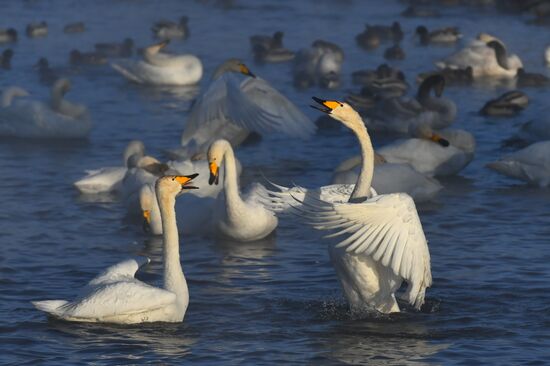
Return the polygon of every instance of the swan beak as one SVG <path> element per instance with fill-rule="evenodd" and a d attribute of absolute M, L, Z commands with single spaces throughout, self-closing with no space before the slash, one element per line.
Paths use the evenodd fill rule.
<path fill-rule="evenodd" d="M 434 133 L 434 134 L 431 135 L 430 140 L 435 142 L 444 147 L 448 147 L 450 145 L 449 141 L 445 139 L 439 135 Z"/>
<path fill-rule="evenodd" d="M 198 187 L 189 184 L 193 182 L 191 181 L 199 175 L 196 173 L 188 176 L 175 176 L 174 178 L 177 182 L 181 184 L 181 188 L 182 190 L 187 189 L 198 189 Z"/>
<path fill-rule="evenodd" d="M 240 64 L 240 72 L 245 75 L 255 78 L 256 77 L 249 69 L 246 65 L 242 64 Z"/>
<path fill-rule="evenodd" d="M 219 168 L 215 162 L 210 162 L 209 164 L 210 176 L 209 181 L 209 185 L 215 184 L 218 185 L 219 181 Z"/>
<path fill-rule="evenodd" d="M 148 210 L 143 210 L 143 222 L 142 226 L 145 233 L 146 231 L 146 233 L 150 231 L 151 217 L 150 211 Z"/>
<path fill-rule="evenodd" d="M 166 47 L 170 42 L 170 40 L 166 40 L 162 42 L 161 41 L 158 45 L 159 49 L 160 50 Z"/>
<path fill-rule="evenodd" d="M 324 113 L 329 114 L 336 108 L 339 106 L 343 106 L 342 105 L 339 101 L 324 100 L 316 97 L 312 97 L 313 100 L 323 106 L 324 108 L 318 107 L 320 106 L 311 105 L 309 106 L 320 111 Z"/>

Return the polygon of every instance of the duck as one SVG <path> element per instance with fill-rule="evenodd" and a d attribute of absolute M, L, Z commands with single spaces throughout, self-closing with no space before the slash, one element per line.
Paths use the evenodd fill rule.
<path fill-rule="evenodd" d="M 517 90 L 513 90 L 505 93 L 498 97 L 487 102 L 484 106 L 480 111 L 480 115 L 493 116 L 510 116 L 515 115 L 526 108 L 529 102 L 529 98 L 526 94 L 522 92 Z"/>
<path fill-rule="evenodd" d="M 369 95 L 371 94 L 379 96 L 384 99 L 386 98 L 399 97 L 406 93 L 409 86 L 405 79 L 404 73 L 400 70 L 396 68 L 393 68 L 386 64 L 381 64 L 374 70 L 359 70 L 351 74 L 354 83 L 364 85 L 364 90 L 360 93 L 364 95 Z"/>
<path fill-rule="evenodd" d="M 506 176 L 521 180 L 533 185 L 540 187 L 548 187 L 550 184 L 550 140 L 534 143 L 522 149 L 502 158 L 497 161 L 489 163 L 485 166 L 488 168 Z"/>
<path fill-rule="evenodd" d="M 375 153 L 375 162 L 372 185 L 378 194 L 385 194 L 403 192 L 411 196 L 416 203 L 430 201 L 440 192 L 443 186 L 435 179 L 418 172 L 410 164 L 389 163 L 380 155 Z M 330 184 L 354 184 L 357 180 L 361 163 L 361 156 L 357 155 L 344 161 L 334 170 Z"/>
<path fill-rule="evenodd" d="M 363 32 L 356 36 L 356 40 L 358 44 L 362 47 L 367 49 L 376 48 L 381 41 L 387 41 L 400 42 L 403 38 L 403 32 L 401 26 L 399 22 L 394 22 L 391 26 L 377 25 L 372 25 L 366 24 L 365 29 Z"/>
<path fill-rule="evenodd" d="M 239 59 L 232 58 L 227 60 L 218 67 L 213 74 L 211 83 L 197 99 L 191 108 L 185 124 L 181 139 L 181 148 L 171 153 L 183 159 L 189 158 L 198 154 L 204 154 L 214 141 L 222 138 L 229 141 L 233 147 L 238 147 L 253 131 L 263 135 L 276 132 L 285 134 L 291 137 L 306 139 L 313 135 L 316 129 L 314 123 L 290 101 L 275 89 L 266 81 L 252 73 L 248 67 Z"/>
<path fill-rule="evenodd" d="M 404 80 L 405 76 L 402 71 L 387 64 L 384 63 L 379 65 L 376 69 L 365 69 L 354 71 L 352 74 L 352 83 L 359 85 L 369 85 L 375 81 L 389 79 L 400 79 Z"/>
<path fill-rule="evenodd" d="M 456 175 L 472 161 L 474 156 L 476 144 L 474 136 L 470 133 L 464 130 L 456 129 L 446 129 L 434 131 L 428 122 L 420 122 L 410 126 L 410 132 L 411 138 L 399 139 L 378 149 L 378 153 L 389 163 L 408 164 L 418 172 L 430 177 L 437 176 L 447 176 Z"/>
<path fill-rule="evenodd" d="M 209 185 L 219 184 L 219 168 L 223 163 L 225 167 L 225 175 L 223 179 L 223 194 L 219 195 L 212 214 L 212 229 L 216 231 L 218 236 L 242 242 L 247 242 L 259 240 L 268 236 L 276 229 L 278 222 L 276 215 L 264 207 L 262 201 L 262 193 L 266 191 L 265 187 L 258 183 L 253 184 L 245 195 L 241 197 L 237 177 L 237 173 L 233 150 L 231 144 L 226 140 L 221 139 L 214 142 L 210 147 L 207 153 L 210 172 Z"/>
<path fill-rule="evenodd" d="M 0 67 L 7 70 L 7 69 L 11 69 L 11 61 L 13 57 L 14 53 L 12 49 L 5 49 L 0 56 Z"/>
<path fill-rule="evenodd" d="M 84 138 L 88 136 L 93 125 L 88 110 L 84 105 L 72 103 L 64 99 L 64 95 L 71 89 L 71 82 L 63 77 L 52 86 L 50 100 L 46 102 L 23 99 L 14 101 L 0 109 L 0 136 L 5 136 L 36 139 L 57 139 Z"/>
<path fill-rule="evenodd" d="M 537 73 L 533 73 L 527 72 L 522 68 L 518 68 L 516 75 L 516 86 L 521 88 L 526 87 L 542 87 L 550 85 L 550 78 L 544 75 Z"/>
<path fill-rule="evenodd" d="M 167 20 L 162 20 L 155 23 L 151 29 L 155 37 L 163 40 L 167 40 L 179 38 L 185 39 L 189 36 L 188 17 L 186 16 L 182 16 L 177 23 Z"/>
<path fill-rule="evenodd" d="M 334 89 L 340 86 L 341 80 L 340 80 L 342 64 L 344 59 L 344 53 L 341 47 L 333 43 L 323 40 L 317 40 L 312 43 L 311 47 L 300 50 L 297 54 L 293 66 L 293 80 L 296 87 L 301 89 L 308 88 L 316 84 L 324 88 L 330 89 Z"/>
<path fill-rule="evenodd" d="M 381 96 L 375 93 L 368 87 L 363 87 L 359 93 L 352 93 L 348 94 L 345 98 L 345 102 L 349 104 L 357 111 L 363 113 L 376 106 L 376 104 L 382 100 Z"/>
<path fill-rule="evenodd" d="M 79 50 L 73 49 L 70 53 L 69 57 L 69 61 L 71 65 L 77 66 L 82 65 L 102 65 L 107 64 L 107 58 L 103 55 L 99 53 L 95 52 L 80 52 Z"/>
<path fill-rule="evenodd" d="M 457 27 L 448 27 L 434 30 L 430 32 L 428 30 L 425 26 L 418 26 L 416 29 L 416 34 L 419 36 L 421 45 L 427 45 L 431 43 L 444 43 L 442 44 L 456 43 L 462 36 Z"/>
<path fill-rule="evenodd" d="M 57 72 L 50 67 L 49 62 L 45 57 L 41 57 L 37 63 L 34 67 L 38 70 L 39 78 L 41 83 L 47 85 L 53 85 L 60 77 Z"/>
<path fill-rule="evenodd" d="M 28 24 L 26 28 L 26 32 L 27 36 L 33 38 L 46 36 L 48 33 L 48 26 L 46 22 L 44 21 L 40 21 L 42 22 L 36 22 Z"/>
<path fill-rule="evenodd" d="M 75 22 L 64 25 L 63 32 L 67 34 L 72 34 L 81 33 L 85 31 L 86 29 L 84 22 L 80 21 L 79 22 Z"/>
<path fill-rule="evenodd" d="M 282 39 L 284 35 L 284 33 L 280 31 L 276 31 L 273 36 L 257 35 L 250 37 L 250 41 L 253 53 L 257 62 L 263 62 L 274 63 L 285 62 L 293 60 L 295 56 L 294 52 L 284 48 Z"/>
<path fill-rule="evenodd" d="M 455 103 L 448 99 L 441 97 L 445 86 L 445 79 L 441 75 L 437 74 L 425 79 L 420 85 L 414 99 L 406 98 L 393 98 L 385 99 L 374 108 L 370 109 L 367 114 L 370 118 L 366 121 L 371 129 L 397 133 L 408 133 L 410 125 L 421 121 L 427 123 L 434 129 L 439 129 L 447 127 L 453 123 L 456 116 L 457 109 Z M 435 94 L 435 98 L 430 95 L 433 90 Z"/>
<path fill-rule="evenodd" d="M 329 254 L 344 293 L 352 312 L 374 311 L 385 314 L 401 312 L 395 296 L 403 281 L 408 282 L 408 287 L 402 297 L 417 310 L 424 304 L 426 290 L 432 283 L 430 254 L 422 226 L 413 200 L 407 193 L 378 194 L 371 188 L 374 171 L 374 150 L 364 122 L 356 111 L 348 104 L 335 100 L 313 99 L 320 104 L 319 110 L 340 122 L 353 131 L 359 142 L 361 149 L 361 170 L 355 185 L 345 185 L 327 186 L 316 189 L 297 187 L 290 189 L 279 186 L 279 191 L 270 191 L 270 199 L 273 204 L 266 206 L 278 212 L 289 207 L 315 229 L 334 232 L 327 237 L 343 236 L 343 240 L 337 243 L 329 242 Z"/>
<path fill-rule="evenodd" d="M 17 41 L 18 37 L 18 35 L 17 31 L 13 28 L 9 28 L 7 29 L 0 29 L 0 43 L 12 43 Z"/>
<path fill-rule="evenodd" d="M 405 54 L 404 50 L 401 48 L 399 44 L 395 44 L 395 45 L 386 49 L 384 53 L 384 58 L 388 60 L 404 60 L 406 55 Z"/>
<path fill-rule="evenodd" d="M 136 140 L 131 140 L 125 148 L 123 155 L 123 165 L 121 166 L 105 167 L 86 171 L 86 175 L 72 184 L 81 194 L 97 194 L 114 192 L 118 190 L 128 170 L 129 169 L 134 168 L 130 165 L 138 159 L 129 159 L 132 157 L 143 157 L 145 154 L 145 147 L 142 141 Z"/>
<path fill-rule="evenodd" d="M 143 59 L 138 61 L 132 60 L 121 60 L 111 63 L 112 68 L 119 72 L 121 75 L 130 81 L 138 84 L 153 85 L 195 85 L 201 80 L 203 73 L 203 67 L 201 62 L 196 56 L 189 54 L 175 55 L 159 52 L 169 44 L 169 41 L 164 41 L 145 48 L 143 55 Z"/>
<path fill-rule="evenodd" d="M 474 79 L 473 72 L 473 68 L 470 66 L 463 69 L 456 69 L 446 67 L 437 71 L 427 72 L 423 73 L 419 73 L 417 77 L 417 82 L 421 83 L 427 78 L 436 74 L 442 75 L 445 79 L 446 85 L 468 85 L 473 83 Z"/>
<path fill-rule="evenodd" d="M 134 42 L 131 38 L 126 38 L 123 42 L 119 43 L 96 43 L 94 46 L 96 52 L 106 57 L 131 57 L 133 52 Z"/>
<path fill-rule="evenodd" d="M 519 68 L 523 67 L 521 60 L 515 55 L 508 55 L 504 44 L 500 41 L 495 39 L 489 40 L 492 36 L 486 35 L 480 35 L 481 39 L 488 40 L 488 42 L 479 41 L 475 41 L 469 46 L 443 60 L 436 62 L 436 66 L 441 69 L 446 68 L 463 69 L 469 66 L 473 68 L 473 74 L 474 78 L 485 77 L 515 78 Z"/>
<path fill-rule="evenodd" d="M 175 210 L 176 197 L 196 187 L 192 185 L 195 174 L 184 176 L 164 176 L 156 182 L 155 190 L 162 218 L 164 248 L 163 253 L 164 271 L 162 288 L 152 286 L 135 278 L 136 272 L 151 260 L 147 258 L 129 259 L 109 267 L 87 284 L 73 300 L 45 300 L 31 302 L 35 307 L 51 316 L 68 321 L 102 323 L 135 324 L 153 322 L 183 322 L 189 302 L 189 295 L 187 283 L 180 263 L 179 238 Z"/>

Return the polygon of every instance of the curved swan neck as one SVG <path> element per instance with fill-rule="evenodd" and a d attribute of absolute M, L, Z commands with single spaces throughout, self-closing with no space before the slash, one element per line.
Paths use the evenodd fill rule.
<path fill-rule="evenodd" d="M 497 41 L 492 41 L 488 43 L 488 46 L 493 49 L 495 53 L 495 57 L 498 64 L 498 65 L 504 69 L 508 70 L 507 53 L 507 52 L 503 44 Z"/>
<path fill-rule="evenodd" d="M 224 190 L 227 204 L 228 208 L 234 207 L 243 203 L 239 193 L 238 177 L 235 158 L 233 150 L 229 144 L 228 144 L 225 150 L 224 155 Z"/>
<path fill-rule="evenodd" d="M 176 294 L 178 304 L 183 307 L 187 307 L 189 297 L 187 285 L 182 269 L 180 261 L 179 246 L 179 237 L 176 220 L 175 209 L 175 197 L 162 191 L 158 186 L 156 190 L 157 199 L 159 203 L 163 232 L 163 240 L 164 244 L 163 249 L 164 273 L 163 280 L 165 289 Z"/>
<path fill-rule="evenodd" d="M 353 130 L 359 141 L 361 149 L 361 170 L 355 187 L 350 197 L 349 202 L 361 202 L 371 196 L 371 186 L 373 177 L 374 161 L 374 150 L 366 128 L 362 120 L 358 114 L 357 117 L 360 121 Z"/>

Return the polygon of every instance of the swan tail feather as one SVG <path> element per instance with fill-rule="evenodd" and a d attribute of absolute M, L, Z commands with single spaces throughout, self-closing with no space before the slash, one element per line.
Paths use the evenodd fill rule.
<path fill-rule="evenodd" d="M 131 81 L 141 84 L 143 83 L 142 80 L 126 68 L 116 63 L 111 63 L 111 67 L 117 71 L 125 77 Z"/>
<path fill-rule="evenodd" d="M 62 300 L 47 300 L 43 301 L 35 301 L 31 302 L 35 307 L 37 309 L 52 315 L 56 316 L 61 317 L 63 313 L 63 311 L 62 307 L 68 303 L 68 301 Z"/>

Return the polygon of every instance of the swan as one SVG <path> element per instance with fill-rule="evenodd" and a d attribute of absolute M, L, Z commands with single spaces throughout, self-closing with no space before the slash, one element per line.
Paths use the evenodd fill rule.
<path fill-rule="evenodd" d="M 340 86 L 340 77 L 342 65 L 344 58 L 343 50 L 336 44 L 322 40 L 317 40 L 312 43 L 310 48 L 303 49 L 298 52 L 294 61 L 293 68 L 293 73 L 294 85 L 299 88 L 307 88 L 317 84 L 325 88 L 332 89 Z"/>
<path fill-rule="evenodd" d="M 184 318 L 189 302 L 189 296 L 187 284 L 181 267 L 179 251 L 179 238 L 175 212 L 176 197 L 187 190 L 197 188 L 190 184 L 197 174 L 186 176 L 166 176 L 159 179 L 156 184 L 156 195 L 160 204 L 160 212 L 162 217 L 164 249 L 163 256 L 164 265 L 163 288 L 157 288 L 136 279 L 135 274 L 140 267 L 149 262 L 149 260 L 126 260 L 108 268 L 98 276 L 91 280 L 78 296 L 73 301 L 59 300 L 33 301 L 33 305 L 38 309 L 45 312 L 54 317 L 69 321 L 129 324 L 152 322 L 182 322 Z"/>
<path fill-rule="evenodd" d="M 448 27 L 434 30 L 430 32 L 428 30 L 425 26 L 418 26 L 415 33 L 419 36 L 421 45 L 426 45 L 432 43 L 454 43 L 458 41 L 462 36 L 457 27 Z"/>
<path fill-rule="evenodd" d="M 69 34 L 81 33 L 85 31 L 86 29 L 84 22 L 79 21 L 81 22 L 76 22 L 67 24 L 64 26 L 63 31 L 64 33 Z"/>
<path fill-rule="evenodd" d="M 428 123 L 421 123 L 411 126 L 410 132 L 413 138 L 397 140 L 378 149 L 378 153 L 389 163 L 409 163 L 416 171 L 429 176 L 444 176 L 456 174 L 469 164 L 473 159 L 475 150 L 475 139 L 472 134 L 466 131 L 457 129 L 447 129 L 434 132 Z"/>
<path fill-rule="evenodd" d="M 37 22 L 28 24 L 26 28 L 26 35 L 31 38 L 38 37 L 46 36 L 48 33 L 48 27 L 47 22 L 43 21 L 41 22 Z"/>
<path fill-rule="evenodd" d="M 539 142 L 532 144 L 527 147 L 502 158 L 497 161 L 487 164 L 486 167 L 507 176 L 525 181 L 531 184 L 541 187 L 548 187 L 550 184 L 550 140 Z"/>
<path fill-rule="evenodd" d="M 10 106 L 11 105 L 13 100 L 18 97 L 25 97 L 30 95 L 26 90 L 20 87 L 14 86 L 5 89 L 2 95 L 1 103 L 0 107 L 2 108 L 6 108 Z"/>
<path fill-rule="evenodd" d="M 212 214 L 212 226 L 219 236 L 243 242 L 255 241 L 264 238 L 273 232 L 277 226 L 278 221 L 274 213 L 266 209 L 262 202 L 262 194 L 266 191 L 265 187 L 258 183 L 253 184 L 243 198 L 240 196 L 234 153 L 230 143 L 225 140 L 217 140 L 210 147 L 207 153 L 210 171 L 209 185 L 219 184 L 219 168 L 223 163 L 225 167 L 225 174 L 223 178 L 223 194 L 219 195 Z"/>
<path fill-rule="evenodd" d="M 401 192 L 409 194 L 417 203 L 431 200 L 436 196 L 443 187 L 437 180 L 420 173 L 408 164 L 392 163 L 387 163 L 382 156 L 375 154 L 375 164 L 372 185 L 378 194 L 385 194 Z M 358 155 L 348 159 L 343 162 L 335 169 L 332 177 L 331 184 L 352 184 L 357 181 L 362 158 Z"/>
<path fill-rule="evenodd" d="M 403 279 L 410 284 L 403 297 L 418 310 L 424 302 L 426 288 L 432 285 L 429 250 L 413 199 L 405 193 L 378 195 L 371 190 L 374 162 L 374 151 L 366 128 L 359 114 L 348 104 L 337 101 L 327 101 L 313 98 L 323 106 L 318 109 L 344 124 L 354 132 L 361 146 L 362 166 L 360 174 L 351 194 L 338 201 L 331 200 L 335 195 L 323 195 L 323 190 L 305 191 L 297 186 L 293 191 L 303 191 L 301 196 L 290 194 L 294 200 L 295 211 L 302 216 L 318 230 L 339 230 L 327 237 L 345 235 L 345 239 L 337 244 L 329 244 L 329 253 L 345 295 L 353 311 L 358 311 L 368 308 L 384 313 L 400 312 L 394 293 L 400 288 Z M 275 208 L 282 204 L 275 199 Z M 277 196 L 284 196 L 284 191 Z"/>
<path fill-rule="evenodd" d="M 82 138 L 87 137 L 92 127 L 92 124 L 88 110 L 85 106 L 78 104 L 71 103 L 63 98 L 65 93 L 71 89 L 71 82 L 67 79 L 59 79 L 53 86 L 51 90 L 51 98 L 48 103 L 30 100 L 15 100 L 8 105 L 0 108 L 0 136 L 9 136 L 25 138 Z"/>
<path fill-rule="evenodd" d="M 159 52 L 170 42 L 164 41 L 162 42 L 145 48 L 143 54 L 143 60 L 120 60 L 111 64 L 113 68 L 130 81 L 140 84 L 157 85 L 193 85 L 198 83 L 202 77 L 203 69 L 201 61 L 195 56 L 190 54 L 178 55 L 173 55 Z"/>
<path fill-rule="evenodd" d="M 493 116 L 509 116 L 514 115 L 526 108 L 529 102 L 528 96 L 524 93 L 517 90 L 513 90 L 503 94 L 497 98 L 488 101 L 480 111 L 480 114 L 484 115 Z"/>
<path fill-rule="evenodd" d="M 436 74 L 425 79 L 420 85 L 415 99 L 403 98 L 392 98 L 384 100 L 375 107 L 369 110 L 367 114 L 370 118 L 367 122 L 368 127 L 374 130 L 379 130 L 400 133 L 407 133 L 410 126 L 421 122 L 428 124 L 433 128 L 438 129 L 447 127 L 452 124 L 456 116 L 457 110 L 455 103 L 452 100 L 441 97 L 445 86 L 445 80 L 443 76 Z M 436 98 L 429 96 L 433 89 Z"/>
<path fill-rule="evenodd" d="M 6 29 L 0 29 L 0 43 L 7 43 L 16 42 L 18 37 L 17 31 L 13 28 L 10 28 Z"/>
<path fill-rule="evenodd" d="M 216 140 L 222 138 L 230 141 L 233 147 L 237 146 L 253 131 L 262 134 L 278 132 L 299 138 L 309 138 L 315 131 L 315 124 L 307 117 L 289 100 L 275 89 L 266 81 L 252 74 L 248 68 L 239 59 L 229 59 L 217 68 L 213 76 L 213 80 L 205 92 L 196 100 L 189 113 L 181 139 L 182 148 L 173 153 L 183 158 L 187 158 L 199 153 L 205 153 L 209 146 Z M 238 77 L 236 73 L 247 76 L 243 79 Z"/>
<path fill-rule="evenodd" d="M 472 67 L 474 78 L 485 76 L 512 78 L 516 76 L 518 69 L 523 67 L 521 60 L 515 55 L 508 55 L 505 47 L 503 43 L 492 36 L 486 35 L 480 35 L 481 40 L 474 41 L 467 47 L 441 61 L 436 62 L 436 66 L 441 69 L 447 68 L 456 69 L 464 69 L 469 66 Z"/>
<path fill-rule="evenodd" d="M 116 191 L 119 187 L 129 168 L 128 164 L 131 156 L 144 156 L 145 152 L 145 146 L 140 140 L 132 140 L 126 147 L 123 154 L 123 166 L 111 167 L 107 167 L 86 171 L 87 175 L 72 184 L 82 193 L 87 194 L 96 194 Z"/>
<path fill-rule="evenodd" d="M 189 35 L 188 21 L 188 17 L 182 16 L 177 23 L 167 20 L 163 20 L 158 22 L 154 24 L 151 30 L 156 37 L 165 40 L 177 38 L 187 38 Z"/>

